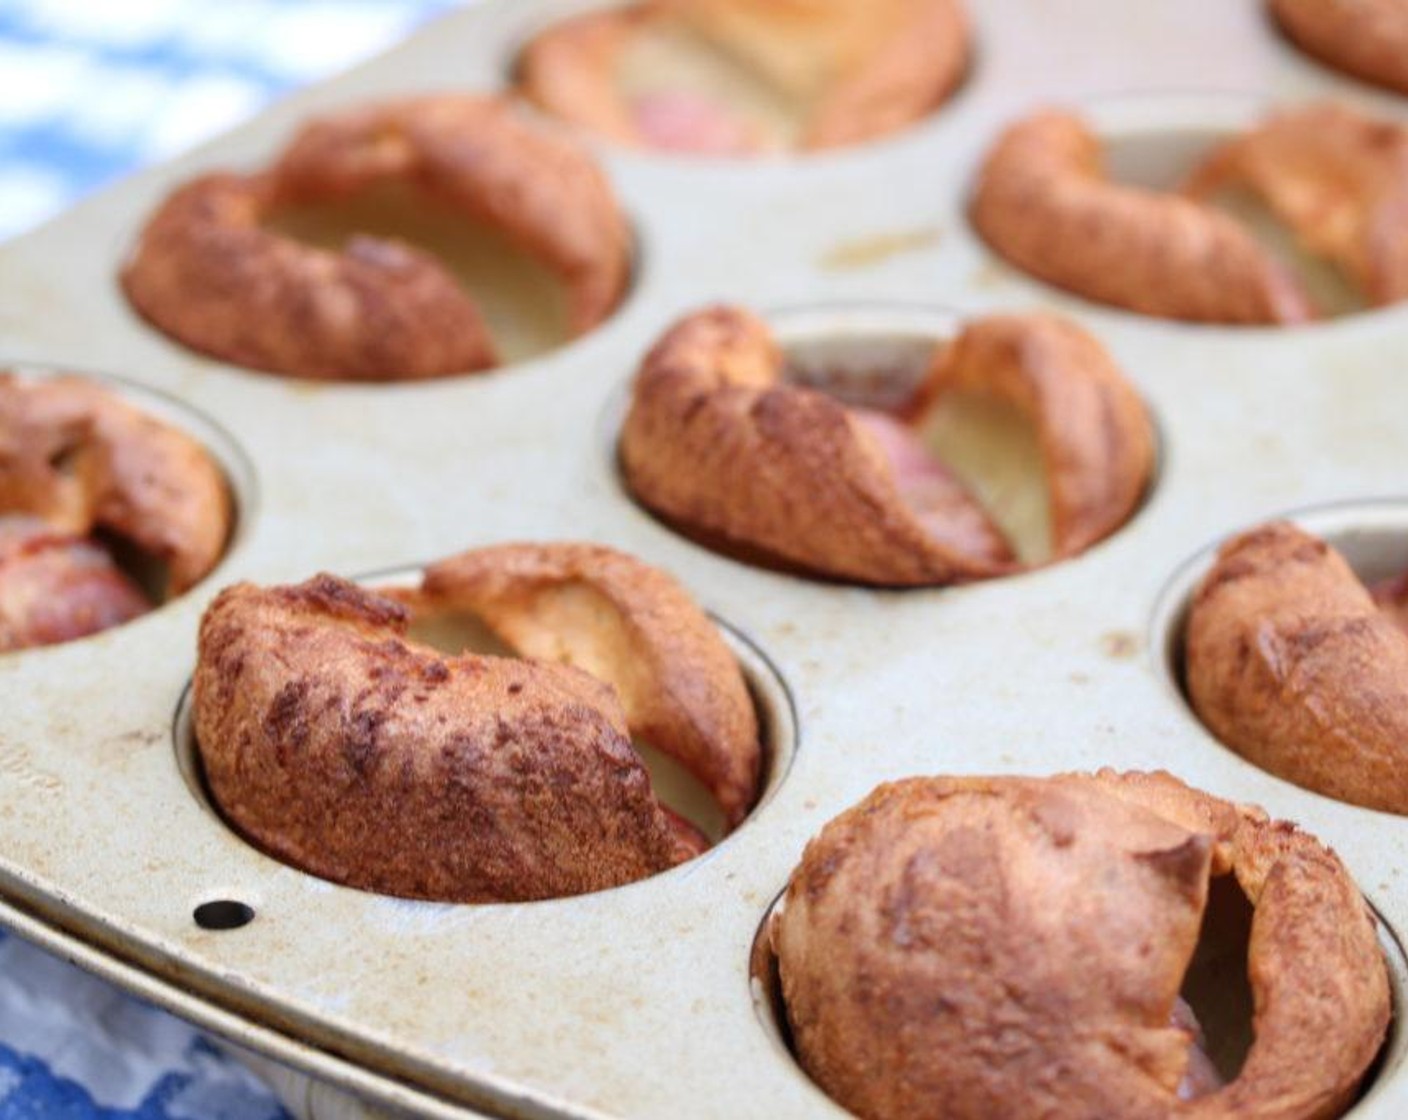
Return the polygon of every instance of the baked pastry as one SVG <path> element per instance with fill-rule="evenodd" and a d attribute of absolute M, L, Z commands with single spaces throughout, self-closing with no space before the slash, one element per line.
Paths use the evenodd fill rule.
<path fill-rule="evenodd" d="M 1269 0 L 1269 9 L 1285 33 L 1305 51 L 1331 66 L 1363 79 L 1408 94 L 1408 4 L 1403 0 L 1355 0 L 1351 3 L 1316 0 Z"/>
<path fill-rule="evenodd" d="M 1072 556 L 1112 532 L 1134 512 L 1148 483 L 1153 461 L 1153 431 L 1143 404 L 1097 341 L 1071 322 L 1045 315 L 995 316 L 973 321 L 950 343 L 937 348 L 930 373 L 904 418 L 846 406 L 820 392 L 782 382 L 784 358 L 765 323 L 743 309 L 719 307 L 692 314 L 672 328 L 644 359 L 620 440 L 620 461 L 629 489 L 649 508 L 705 543 L 816 575 L 879 585 L 933 585 L 1005 574 L 1021 568 L 1001 531 L 955 477 L 921 445 L 913 429 L 951 392 L 979 392 L 1001 399 L 1030 416 L 1038 430 L 1049 490 L 1054 559 Z"/>
<path fill-rule="evenodd" d="M 966 71 L 969 49 L 968 21 L 958 0 L 875 0 L 862 6 L 842 0 L 651 0 L 570 18 L 536 36 L 520 55 L 519 86 L 524 95 L 546 111 L 616 142 L 630 146 L 720 154 L 740 154 L 784 147 L 819 149 L 857 143 L 896 131 L 930 112 L 947 98 Z M 660 51 L 655 77 L 648 73 L 652 46 Z M 640 81 L 631 81 L 635 68 L 647 71 Z"/>
<path fill-rule="evenodd" d="M 89 634 L 135 617 L 150 607 L 146 594 L 118 566 L 97 534 L 127 543 L 149 562 L 165 569 L 157 599 L 183 593 L 210 572 L 223 552 L 234 516 L 224 476 L 201 445 L 183 432 L 144 413 L 89 380 L 68 376 L 34 380 L 0 373 L 0 650 L 47 644 Z"/>
<path fill-rule="evenodd" d="M 638 734 L 697 774 L 735 822 L 756 798 L 760 756 L 756 718 L 740 671 L 711 623 L 669 578 L 612 549 L 583 545 L 512 545 L 469 552 L 429 567 L 419 588 L 373 592 L 326 574 L 291 588 L 236 585 L 220 594 L 202 620 L 193 698 L 194 727 L 211 794 L 228 820 L 252 842 L 287 863 L 338 883 L 400 896 L 460 902 L 519 901 L 578 894 L 627 883 L 674 866 L 708 846 L 702 833 L 658 803 L 631 737 Z M 450 657 L 407 636 L 410 621 L 446 612 L 474 612 L 532 661 L 465 653 Z"/>
<path fill-rule="evenodd" d="M 1391 581 L 1379 590 L 1387 608 L 1379 606 L 1339 554 L 1323 541 L 1286 522 L 1274 522 L 1237 536 L 1223 545 L 1193 599 L 1185 637 L 1185 669 L 1189 699 L 1201 720 L 1217 738 L 1258 766 L 1299 785 L 1362 806 L 1408 815 L 1408 634 L 1402 627 L 1402 604 Z"/>
<path fill-rule="evenodd" d="M 1308 252 L 1333 262 L 1372 305 L 1386 305 L 1408 297 L 1408 126 L 1372 119 L 1341 105 L 1325 103 L 1284 111 L 1216 149 L 1190 181 L 1186 193 L 1202 199 L 1231 186 L 1250 191 L 1296 236 Z M 1404 6 L 1406 30 L 1408 26 L 1408 5 Z"/>
<path fill-rule="evenodd" d="M 1159 317 L 1233 324 L 1294 323 L 1310 319 L 1314 310 L 1296 278 L 1277 262 L 1235 219 L 1189 198 L 1118 184 L 1106 177 L 1099 140 L 1076 114 L 1048 109 L 1008 127 L 986 158 L 970 208 L 972 223 L 991 248 L 1005 259 L 1039 279 L 1092 300 Z"/>
<path fill-rule="evenodd" d="M 308 246 L 264 228 L 264 222 L 287 206 L 335 202 L 379 184 L 401 181 L 474 221 L 492 225 L 559 277 L 567 292 L 571 330 L 581 334 L 610 315 L 628 284 L 631 235 L 605 176 L 586 152 L 503 98 L 442 94 L 344 112 L 306 125 L 271 169 L 255 175 L 207 174 L 175 190 L 150 219 L 121 277 L 131 304 L 157 327 L 192 348 L 233 364 L 304 378 L 368 380 L 427 378 L 479 370 L 495 364 L 495 349 L 474 300 L 438 261 L 400 241 L 358 235 L 338 253 Z"/>
<path fill-rule="evenodd" d="M 1166 1120 L 1171 1117 L 1325 1120 L 1344 1114 L 1383 1042 L 1391 1013 L 1387 972 L 1368 907 L 1334 853 L 1292 825 L 1192 789 L 1166 774 L 1101 773 L 1047 777 L 917 778 L 885 785 L 832 822 L 809 844 L 770 928 L 796 1054 L 807 1071 L 834 1100 L 864 1120 L 917 1117 Z M 1178 997 L 1199 937 L 1212 878 L 1229 875 L 1255 908 L 1246 968 L 1255 1002 L 1253 1042 L 1239 1073 L 1224 1086 L 1196 1048 L 1193 1015 Z"/>

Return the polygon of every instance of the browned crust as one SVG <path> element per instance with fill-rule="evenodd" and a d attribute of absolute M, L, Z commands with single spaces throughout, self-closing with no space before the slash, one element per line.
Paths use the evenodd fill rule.
<path fill-rule="evenodd" d="M 176 595 L 190 588 L 213 568 L 223 552 L 233 520 L 232 500 L 222 472 L 200 444 L 184 432 L 142 412 L 88 380 L 68 376 L 30 380 L 0 372 L 0 511 L 31 514 L 62 530 L 82 536 L 100 529 L 119 535 L 168 567 L 169 592 Z"/>
<path fill-rule="evenodd" d="M 1193 599 L 1186 635 L 1185 663 L 1189 697 L 1200 718 L 1218 738 L 1258 766 L 1299 785 L 1351 803 L 1402 814 L 1408 813 L 1408 636 L 1380 609 L 1341 557 L 1324 542 L 1286 522 L 1274 522 L 1226 542 Z"/>
<path fill-rule="evenodd" d="M 400 896 L 466 902 L 529 900 L 576 894 L 623 884 L 668 868 L 689 854 L 674 822 L 659 808 L 643 765 L 629 742 L 624 714 L 611 688 L 574 668 L 472 655 L 449 657 L 405 639 L 407 612 L 401 605 L 325 574 L 299 586 L 262 589 L 244 583 L 221 592 L 202 619 L 194 687 L 194 727 L 211 793 L 225 816 L 253 842 L 285 862 L 339 883 Z"/>
<path fill-rule="evenodd" d="M 1408 297 L 1408 127 L 1370 118 L 1348 107 L 1327 102 L 1278 113 L 1259 126 L 1219 147 L 1194 176 L 1188 189 L 1197 198 L 1231 185 L 1253 191 L 1301 241 L 1307 250 L 1333 261 L 1359 286 L 1368 301 L 1381 306 Z M 1402 6 L 1408 28 L 1408 6 Z"/>
<path fill-rule="evenodd" d="M 1389 981 L 1368 908 L 1334 853 L 1292 826 L 1190 789 L 1167 775 L 1102 773 L 1051 778 L 921 778 L 885 785 L 831 823 L 809 845 L 771 928 L 789 1022 L 802 1064 L 834 1099 L 866 1120 L 920 1116 L 1090 1118 L 1329 1118 L 1341 1115 L 1382 1043 L 1390 1016 Z M 1193 1040 L 1169 1019 L 1198 937 L 1210 877 L 1230 870 L 1255 907 L 1247 967 L 1255 1001 L 1253 1045 L 1238 1078 L 1220 1090 L 1186 1101 L 1176 1096 Z"/>
<path fill-rule="evenodd" d="M 511 544 L 470 551 L 434 564 L 425 571 L 422 602 L 428 610 L 468 610 L 480 618 L 523 657 L 575 666 L 610 684 L 620 698 L 631 733 L 679 761 L 712 792 L 730 824 L 737 824 L 756 800 L 761 760 L 756 714 L 739 666 L 715 627 L 678 584 L 666 574 L 614 549 L 588 544 L 556 543 L 547 545 Z"/>
<path fill-rule="evenodd" d="M 83 537 L 57 531 L 41 520 L 25 516 L 0 515 L 0 652 L 60 643 L 103 631 L 144 614 L 151 606 L 139 588 L 120 570 L 106 551 Z"/>
<path fill-rule="evenodd" d="M 267 231 L 262 222 L 281 205 L 337 200 L 379 181 L 403 179 L 471 219 L 491 224 L 561 277 L 569 296 L 569 321 L 575 334 L 591 329 L 614 309 L 629 279 L 629 229 L 604 176 L 587 153 L 499 98 L 445 94 L 355 110 L 308 124 L 271 170 L 258 176 L 206 175 L 174 191 L 150 220 L 122 274 L 123 288 L 136 309 L 161 329 L 200 352 L 243 366 L 305 378 L 375 380 L 435 377 L 478 370 L 494 364 L 494 351 L 476 306 L 445 268 L 430 256 L 399 242 L 368 237 L 353 238 L 341 253 L 316 249 Z"/>
<path fill-rule="evenodd" d="M 1366 80 L 1408 94 L 1408 5 L 1401 0 L 1357 0 L 1353 3 L 1329 2 L 1325 0 L 1269 0 L 1269 9 L 1287 35 L 1305 51 L 1331 66 Z"/>
<path fill-rule="evenodd" d="M 518 81 L 524 95 L 550 113 L 626 146 L 648 146 L 616 84 L 615 71 L 622 51 L 645 27 L 677 21 L 783 86 L 799 68 L 810 76 L 802 88 L 784 88 L 784 92 L 811 103 L 799 142 L 802 149 L 821 149 L 869 141 L 903 128 L 938 107 L 960 83 L 968 65 L 970 34 L 966 13 L 958 0 L 885 0 L 867 5 L 863 19 L 849 6 L 801 0 L 659 0 L 562 20 L 533 38 L 520 57 Z"/>
<path fill-rule="evenodd" d="M 930 407 L 951 391 L 983 392 L 1007 401 L 1031 419 L 1039 435 L 1051 511 L 1053 560 L 1075 555 L 1108 536 L 1135 512 L 1146 490 L 1153 470 L 1155 449 L 1153 428 L 1144 404 L 1103 346 L 1090 334 L 1073 323 L 1048 314 L 990 316 L 970 323 L 940 354 L 923 395 Z"/>
<path fill-rule="evenodd" d="M 972 222 L 991 248 L 1012 263 L 1044 281 L 1096 301 L 1155 316 L 1221 323 L 1295 323 L 1314 317 L 1308 300 L 1295 279 L 1266 253 L 1236 221 L 1190 199 L 1114 184 L 1105 176 L 1098 139 L 1074 113 L 1047 110 L 1009 126 L 985 160 L 971 205 Z"/>
<path fill-rule="evenodd" d="M 739 308 L 713 308 L 687 317 L 665 335 L 643 362 L 619 444 L 626 484 L 645 505 L 697 536 L 778 558 L 809 573 L 882 585 L 933 585 L 1005 574 L 1018 568 L 998 530 L 960 484 L 911 506 L 876 435 L 878 421 L 817 392 L 780 383 L 782 357 L 765 323 Z M 920 413 L 952 390 L 980 390 L 1008 400 L 1032 416 L 1040 432 L 1051 494 L 1056 556 L 1070 556 L 1112 531 L 1132 513 L 1147 485 L 1153 462 L 1153 431 L 1142 403 L 1095 339 L 1073 325 L 1047 316 L 1007 316 L 976 321 L 939 355 L 921 395 Z"/>

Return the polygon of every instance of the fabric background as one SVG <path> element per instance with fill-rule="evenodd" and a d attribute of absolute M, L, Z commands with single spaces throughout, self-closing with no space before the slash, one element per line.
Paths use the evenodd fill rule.
<path fill-rule="evenodd" d="M 390 45 L 426 19 L 452 6 L 454 0 L 0 0 L 0 238 L 11 236 L 55 214 L 83 194 L 140 165 L 164 159 L 241 121 L 284 90 L 322 78 Z"/>
<path fill-rule="evenodd" d="M 235 124 L 287 89 L 327 76 L 395 42 L 427 18 L 450 7 L 453 0 L 0 0 L 0 239 L 22 232 L 135 167 L 164 159 Z M 192 1028 L 10 935 L 0 933 L 0 1120 L 285 1120 L 286 1114 L 262 1082 L 214 1048 Z"/>

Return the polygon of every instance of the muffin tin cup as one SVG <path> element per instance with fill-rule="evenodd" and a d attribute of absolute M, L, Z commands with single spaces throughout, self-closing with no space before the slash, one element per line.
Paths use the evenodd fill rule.
<path fill-rule="evenodd" d="M 1333 844 L 1392 931 L 1408 928 L 1408 821 L 1332 801 L 1262 773 L 1210 739 L 1170 684 L 1159 625 L 1180 567 L 1202 546 L 1289 509 L 1389 495 L 1401 485 L 1408 407 L 1402 364 L 1408 308 L 1391 308 L 1288 331 L 1202 327 L 1145 319 L 1057 293 L 998 262 L 966 224 L 965 206 L 979 162 L 1002 124 L 1045 103 L 1114 105 L 1124 126 L 1205 128 L 1206 119 L 1155 94 L 1232 90 L 1270 105 L 1329 94 L 1404 120 L 1408 105 L 1304 62 L 1249 5 L 1140 6 L 1081 0 L 1054 13 L 1035 0 L 997 0 L 973 7 L 979 63 L 951 105 L 891 139 L 807 158 L 723 162 L 597 148 L 635 225 L 642 254 L 631 299 L 597 331 L 541 358 L 493 373 L 410 385 L 306 385 L 205 360 L 152 331 L 122 301 L 115 279 L 123 253 L 164 192 L 199 170 L 264 164 L 303 119 L 336 107 L 434 89 L 497 89 L 530 29 L 581 5 L 497 0 L 450 15 L 381 59 L 281 103 L 247 127 L 107 191 L 0 251 L 0 356 L 64 368 L 101 370 L 176 398 L 217 421 L 251 462 L 238 539 L 213 577 L 154 615 L 80 643 L 0 657 L 0 921 L 239 1043 L 389 1105 L 428 1115 L 839 1117 L 760 1022 L 750 990 L 750 956 L 758 926 L 813 833 L 883 780 L 914 774 L 1162 767 L 1223 797 L 1257 802 Z M 795 706 L 796 755 L 767 801 L 708 857 L 628 887 L 560 901 L 475 907 L 409 902 L 330 885 L 252 850 L 193 794 L 178 762 L 171 721 L 193 666 L 199 613 L 221 585 L 387 569 L 501 540 L 602 540 L 663 568 L 760 649 Z M 959 316 L 1044 307 L 1073 316 L 1104 343 L 1150 405 L 1162 434 L 1160 479 L 1141 512 L 1122 530 L 1081 557 L 1034 572 L 961 588 L 878 592 L 762 571 L 703 549 L 647 515 L 620 489 L 601 424 L 647 348 L 680 313 L 723 298 L 761 309 L 806 306 L 819 329 L 846 330 L 846 307 L 942 305 Z M 1408 1107 L 1399 1032 L 1356 1118 L 1400 1116 Z M 211 902 L 245 904 L 254 918 L 234 928 L 202 928 L 194 911 Z"/>

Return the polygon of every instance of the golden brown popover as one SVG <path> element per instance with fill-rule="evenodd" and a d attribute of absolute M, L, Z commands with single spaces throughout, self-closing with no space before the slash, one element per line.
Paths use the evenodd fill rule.
<path fill-rule="evenodd" d="M 639 736 L 698 775 L 735 823 L 757 798 L 760 751 L 755 713 L 740 670 L 711 622 L 672 580 L 632 558 L 598 545 L 506 545 L 465 553 L 427 568 L 420 587 L 377 593 L 325 574 L 298 586 L 263 588 L 241 583 L 220 593 L 202 621 L 193 699 L 194 728 L 211 794 L 227 819 L 252 842 L 289 864 L 342 884 L 400 896 L 461 902 L 521 901 L 577 894 L 627 883 L 674 866 L 708 846 L 700 831 L 658 803 L 631 736 Z M 459 612 L 475 613 L 527 660 L 468 653 L 449 656 L 406 635 L 412 619 Z"/>
<path fill-rule="evenodd" d="M 862 6 L 845 0 L 653 0 L 572 17 L 534 37 L 520 57 L 519 84 L 523 94 L 544 110 L 618 143 L 638 147 L 734 155 L 780 147 L 827 148 L 865 141 L 898 130 L 937 108 L 957 85 L 966 70 L 969 53 L 968 21 L 958 0 L 874 0 Z M 794 136 L 782 134 L 727 98 L 681 88 L 677 64 L 662 88 L 633 93 L 622 85 L 623 60 L 648 36 L 685 38 L 719 54 L 721 67 L 737 67 L 801 119 Z"/>
<path fill-rule="evenodd" d="M 1296 784 L 1350 803 L 1408 815 L 1408 632 L 1404 631 L 1401 583 L 1391 580 L 1380 587 L 1381 606 L 1331 546 L 1288 522 L 1272 522 L 1225 542 L 1194 596 L 1185 637 L 1185 670 L 1189 699 L 1202 721 L 1220 740 L 1257 765 Z"/>
<path fill-rule="evenodd" d="M 1276 261 L 1236 219 L 1192 199 L 1112 182 L 1104 169 L 1101 141 L 1077 114 L 1049 109 L 1009 125 L 986 157 L 970 207 L 972 223 L 990 247 L 1006 260 L 1041 280 L 1092 300 L 1159 317 L 1222 323 L 1296 323 L 1312 317 L 1310 302 L 1295 277 Z"/>
<path fill-rule="evenodd" d="M 1289 324 L 1313 318 L 1321 312 L 1298 277 L 1257 240 L 1247 225 L 1210 205 L 1212 197 L 1232 187 L 1250 193 L 1293 235 L 1306 254 L 1332 262 L 1367 304 L 1384 306 L 1408 295 L 1408 127 L 1367 117 L 1346 107 L 1325 102 L 1282 111 L 1220 145 L 1192 172 L 1180 193 L 1167 193 L 1111 182 L 1104 168 L 1101 142 L 1076 113 L 1047 110 L 1009 126 L 986 158 L 971 205 L 972 222 L 993 250 L 1030 274 L 1088 299 L 1159 317 L 1228 324 Z"/>
<path fill-rule="evenodd" d="M 0 372 L 0 521 L 5 527 L 0 537 L 0 650 L 47 644 L 92 633 L 144 613 L 151 605 L 146 596 L 117 565 L 96 533 L 128 543 L 147 560 L 165 567 L 164 587 L 154 588 L 160 598 L 181 594 L 209 573 L 222 554 L 231 529 L 234 506 L 223 474 L 203 446 L 184 432 L 137 409 L 100 385 L 76 376 L 27 378 Z"/>
<path fill-rule="evenodd" d="M 929 373 L 905 418 L 844 405 L 821 392 L 783 382 L 783 355 L 765 322 L 741 308 L 719 307 L 691 314 L 673 327 L 645 357 L 618 447 L 626 483 L 640 501 L 671 523 L 709 543 L 816 575 L 879 585 L 933 585 L 1000 575 L 1021 568 L 1001 531 L 964 487 L 920 442 L 914 430 L 950 392 L 982 392 L 1010 404 L 1031 418 L 1039 435 L 1052 513 L 1052 556 L 1071 557 L 1113 531 L 1134 512 L 1148 484 L 1155 452 L 1152 427 L 1142 402 L 1097 341 L 1071 322 L 1046 315 L 989 316 L 969 323 L 952 342 L 937 347 Z"/>
<path fill-rule="evenodd" d="M 611 313 L 627 285 L 630 266 L 629 229 L 606 178 L 586 151 L 501 97 L 441 94 L 343 112 L 308 124 L 269 170 L 255 175 L 207 174 L 175 190 L 151 218 L 122 273 L 122 286 L 134 307 L 161 330 L 198 351 L 234 364 L 301 378 L 371 380 L 427 378 L 479 370 L 496 363 L 494 347 L 474 300 L 438 260 L 400 240 L 355 236 L 338 252 L 315 248 L 264 227 L 285 206 L 337 202 L 369 187 L 394 181 L 408 184 L 474 222 L 493 226 L 559 277 L 568 294 L 570 328 L 583 333 Z"/>
<path fill-rule="evenodd" d="M 802 1066 L 831 1097 L 863 1120 L 926 1118 L 1030 1120 L 1170 1120 L 1330 1120 L 1347 1110 L 1384 1039 L 1391 1009 L 1388 977 L 1369 908 L 1335 854 L 1295 826 L 1189 788 L 1169 775 L 1103 772 L 1045 778 L 1004 777 L 918 778 L 887 784 L 827 825 L 808 846 L 771 925 L 788 1025 Z M 1237 1075 L 1224 1084 L 1198 1050 L 1196 1020 L 1179 995 L 1198 943 L 1212 879 L 1229 874 L 1254 908 L 1246 963 L 1254 1004 L 1254 1039 Z"/>

